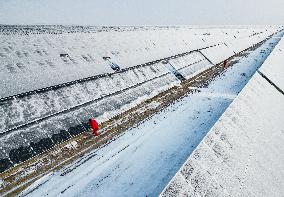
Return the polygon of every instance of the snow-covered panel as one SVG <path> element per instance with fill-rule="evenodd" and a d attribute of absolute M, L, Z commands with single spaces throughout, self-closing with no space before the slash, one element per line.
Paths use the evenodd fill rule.
<path fill-rule="evenodd" d="M 275 48 L 272 53 L 266 60 L 260 70 L 260 71 L 270 79 L 274 83 L 280 88 L 283 90 L 284 90 L 284 39 L 282 38 L 278 45 Z"/>
<path fill-rule="evenodd" d="M 252 42 L 249 40 L 253 40 L 251 38 L 247 37 L 248 38 L 244 38 L 237 40 L 233 40 L 229 42 L 226 43 L 227 46 L 236 53 L 243 51 L 243 50 L 248 48 L 254 44 L 258 43 L 256 42 L 258 41 Z"/>
<path fill-rule="evenodd" d="M 187 28 L 165 28 L 140 29 L 131 31 L 105 31 L 89 33 L 79 32 L 68 34 L 30 34 L 24 35 L 16 33 L 0 35 L 4 39 L 0 40 L 3 52 L 0 61 L 4 61 L 4 69 L 1 68 L 4 83 L 0 83 L 0 90 L 11 91 L 8 87 L 14 85 L 17 93 L 27 91 L 22 88 L 33 90 L 34 86 L 26 87 L 25 83 L 31 84 L 35 83 L 40 88 L 63 82 L 95 75 L 94 77 L 72 83 L 67 83 L 63 85 L 25 95 L 20 95 L 12 98 L 4 99 L 0 102 L 0 144 L 4 144 L 0 148 L 0 162 L 6 161 L 8 156 L 14 164 L 20 162 L 48 149 L 53 145 L 61 142 L 86 130 L 88 125 L 88 118 L 94 117 L 102 121 L 106 120 L 138 103 L 167 89 L 180 82 L 161 62 L 149 65 L 141 65 L 139 64 L 166 57 L 173 57 L 169 60 L 186 79 L 212 66 L 200 52 L 196 51 L 180 57 L 175 55 L 194 49 L 216 44 L 216 42 L 233 39 L 231 34 L 237 33 L 229 29 L 225 30 L 215 29 L 206 30 L 204 29 L 194 30 Z M 109 67 L 111 61 L 126 69 L 119 72 L 114 71 Z M 248 29 L 235 38 L 251 37 L 252 30 Z M 47 58 L 49 67 L 44 67 L 45 63 L 40 62 L 41 58 Z M 15 59 L 17 63 L 19 59 L 27 64 L 11 64 Z M 102 67 L 95 69 L 100 63 L 105 64 L 108 71 Z M 104 60 L 105 55 L 110 57 L 110 62 Z M 100 73 L 105 75 L 96 76 Z M 8 75 L 4 74 L 9 71 Z"/>
<path fill-rule="evenodd" d="M 235 35 L 234 34 L 234 38 L 225 42 L 225 45 L 236 53 L 238 53 L 260 42 L 266 39 L 272 34 L 271 29 L 266 29 L 265 31 L 259 32 L 255 32 L 251 35 L 247 37 L 243 37 L 236 39 Z"/>
<path fill-rule="evenodd" d="M 201 50 L 201 54 L 202 52 L 213 64 L 217 64 L 223 61 L 228 58 L 233 56 L 235 54 L 232 49 L 225 45 L 225 44 L 221 44 L 219 45 L 205 49 Z"/>
<path fill-rule="evenodd" d="M 242 91 L 225 112 L 199 145 L 161 194 L 162 197 L 188 195 L 199 196 L 282 196 L 284 185 L 284 173 L 283 169 L 284 157 L 283 153 L 284 127 L 284 101 L 283 103 L 284 96 L 269 83 L 257 73 L 253 77 Z"/>
<path fill-rule="evenodd" d="M 193 52 L 188 55 L 173 59 L 169 60 L 169 61 L 177 70 L 180 69 L 181 69 L 190 65 L 192 65 L 205 59 L 204 56 L 203 56 L 198 52 Z"/>
<path fill-rule="evenodd" d="M 212 67 L 213 65 L 209 62 L 207 60 L 203 60 L 201 61 L 196 63 L 183 68 L 178 71 L 187 79 L 189 79 L 206 70 Z"/>
<path fill-rule="evenodd" d="M 34 184 L 28 189 L 27 193 L 23 191 L 22 195 L 33 196 L 45 195 L 54 196 L 58 195 L 69 196 L 75 195 L 88 196 L 157 196 L 179 168 L 189 155 L 199 143 L 214 124 L 245 85 L 249 79 L 270 53 L 278 40 L 271 40 L 265 43 L 254 51 L 247 52 L 247 55 L 242 58 L 236 57 L 232 60 L 240 60 L 233 66 L 228 69 L 209 84 L 207 88 L 198 89 L 198 93 L 191 94 L 176 102 L 165 110 L 126 132 L 114 142 L 92 152 L 62 170 L 61 173 L 56 173 L 50 177 L 48 182 Z M 187 184 L 184 178 L 178 185 Z M 259 54 L 261 50 L 266 50 L 266 55 Z M 139 91 L 128 91 L 132 95 L 140 92 Z M 116 97 L 112 102 L 118 102 L 121 97 Z M 149 105 L 155 107 L 160 102 L 155 102 Z M 190 189 L 189 192 L 194 191 L 195 187 Z M 71 173 L 64 173 L 72 169 Z M 163 79 L 159 82 L 168 82 Z M 275 44 L 270 46 L 271 42 Z"/>
<path fill-rule="evenodd" d="M 53 116 L 47 117 L 39 117 L 42 119 L 35 120 L 33 124 L 27 125 L 15 130 L 7 132 L 3 131 L 0 135 L 0 158 L 1 166 L 0 171 L 5 170 L 7 166 L 3 164 L 7 159 L 15 164 L 19 163 L 28 159 L 35 155 L 47 150 L 55 145 L 79 134 L 89 129 L 88 119 L 93 117 L 99 120 L 100 122 L 105 121 L 131 107 L 140 103 L 150 97 L 152 97 L 163 91 L 179 83 L 175 76 L 170 73 L 166 73 L 159 77 L 152 76 L 152 78 L 148 80 L 150 81 L 144 80 L 142 84 L 125 90 L 94 102 L 88 102 L 83 104 L 78 108 L 71 108 L 63 113 L 59 113 Z M 7 118 L 14 121 L 17 125 L 28 120 L 24 118 L 30 118 L 35 114 L 24 113 L 25 109 L 18 111 L 14 107 L 11 113 L 23 113 L 23 118 L 19 119 L 23 122 L 17 122 L 18 119 L 14 117 L 6 117 L 4 126 L 8 129 L 11 124 L 7 125 L 8 121 Z M 155 64 L 150 67 L 155 71 Z M 143 72 L 143 67 L 141 67 L 139 72 Z M 146 74 L 150 77 L 149 73 Z M 63 97 L 62 99 L 68 99 Z"/>
<path fill-rule="evenodd" d="M 132 88 L 137 85 L 162 76 L 170 72 L 165 66 L 165 65 L 160 62 L 151 65 L 132 68 L 127 70 L 87 81 L 84 81 L 54 89 L 25 96 L 19 97 L 9 100 L 0 102 L 0 111 L 1 117 L 0 133 L 4 133 L 9 130 L 28 123 L 71 109 L 89 102 L 93 102 L 98 99 L 103 99 L 106 95 L 116 94 L 128 88 Z M 195 52 L 170 60 L 170 63 L 187 79 L 213 66 L 198 52 Z M 160 86 L 156 86 L 157 89 Z"/>
<path fill-rule="evenodd" d="M 222 29 L 215 28 L 209 29 L 193 29 L 186 27 L 120 27 L 115 28 L 99 27 L 42 26 L 20 27 L 0 26 L 0 97 L 5 97 L 29 91 L 46 87 L 101 74 L 114 72 L 111 68 L 109 62 L 104 60 L 103 57 L 110 57 L 110 61 L 118 65 L 122 68 L 127 68 L 131 67 L 174 55 L 226 42 L 241 40 L 246 38 L 252 40 L 261 35 L 263 39 L 277 30 L 276 28 L 267 28 L 270 30 L 265 32 L 266 28 Z"/>
<path fill-rule="evenodd" d="M 110 76 L 105 76 L 92 80 L 78 83 L 67 86 L 64 86 L 55 90 L 51 90 L 9 100 L 0 102 L 0 114 L 1 116 L 0 133 L 5 133 L 5 131 L 12 129 L 21 125 L 59 113 L 98 99 L 101 99 L 108 95 L 120 93 L 123 90 L 162 76 L 168 73 L 168 71 L 161 62 L 152 65 L 139 67 L 114 74 Z"/>

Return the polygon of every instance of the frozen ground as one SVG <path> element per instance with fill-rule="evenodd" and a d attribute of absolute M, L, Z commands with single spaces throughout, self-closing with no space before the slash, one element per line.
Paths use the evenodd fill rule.
<path fill-rule="evenodd" d="M 157 196 L 163 189 L 199 143 L 214 124 L 256 71 L 272 49 L 274 45 L 268 45 L 271 41 L 275 44 L 279 40 L 275 39 L 266 43 L 261 47 L 242 59 L 221 76 L 211 83 L 208 88 L 200 89 L 199 93 L 193 94 L 172 105 L 162 112 L 156 115 L 142 124 L 128 131 L 116 141 L 101 149 L 95 150 L 88 155 L 62 170 L 51 174 L 40 180 L 35 183 L 22 194 L 30 196 L 143 196 Z"/>

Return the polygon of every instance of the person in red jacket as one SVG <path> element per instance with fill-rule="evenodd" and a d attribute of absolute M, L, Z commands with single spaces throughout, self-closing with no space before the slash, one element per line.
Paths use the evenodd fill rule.
<path fill-rule="evenodd" d="M 93 131 L 93 133 L 95 136 L 99 136 L 100 134 L 99 130 L 99 126 L 98 122 L 94 119 L 89 119 L 90 124 Z"/>
<path fill-rule="evenodd" d="M 228 60 L 226 59 L 223 63 L 224 68 L 227 68 L 228 66 Z"/>

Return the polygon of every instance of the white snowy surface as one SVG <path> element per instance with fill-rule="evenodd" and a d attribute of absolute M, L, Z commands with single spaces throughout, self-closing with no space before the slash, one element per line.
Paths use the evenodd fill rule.
<path fill-rule="evenodd" d="M 283 166 L 284 162 L 283 146 L 284 136 L 284 96 L 267 81 L 257 73 L 256 73 L 238 96 L 198 146 L 162 193 L 160 197 L 179 196 L 268 196 L 283 196 L 284 190 L 284 170 Z M 268 76 L 270 80 L 283 87 L 283 81 L 279 84 L 284 70 L 283 63 L 279 60 L 283 60 L 283 41 L 281 41 L 260 69 Z"/>
<path fill-rule="evenodd" d="M 261 72 L 269 78 L 273 80 L 271 81 L 277 85 L 277 86 L 283 90 L 284 90 L 284 40 L 283 37 L 272 53 L 267 59 L 264 63 L 262 67 L 260 69 Z"/>
<path fill-rule="evenodd" d="M 108 64 L 107 70 L 99 70 L 105 68 L 100 63 L 107 63 L 101 58 L 107 54 L 98 54 L 105 51 L 116 63 L 123 67 L 128 64 L 125 68 L 191 50 L 213 45 L 220 42 L 234 43 L 228 47 L 224 43 L 201 51 L 216 64 L 234 54 L 230 47 L 237 46 L 242 50 L 264 39 L 277 30 L 272 28 L 268 30 L 264 28 L 256 29 L 251 28 L 237 29 L 192 29 L 184 27 L 139 28 L 135 30 L 126 27 L 119 31 L 107 29 L 101 32 L 78 31 L 74 33 L 67 33 L 63 27 L 58 27 L 58 31 L 63 30 L 59 34 L 50 30 L 45 33 L 38 34 L 35 29 L 29 33 L 1 33 L 0 48 L 0 95 L 7 96 L 19 93 L 90 76 L 114 72 Z M 123 90 L 157 77 L 161 77 L 169 71 L 160 62 L 152 65 L 132 69 L 111 75 L 62 87 L 58 89 L 15 98 L 0 103 L 0 134 L 7 131 L 61 112 L 103 97 L 110 94 L 117 93 Z M 207 60 L 196 50 L 188 55 L 169 60 L 171 64 L 187 79 L 211 67 Z M 12 27 L 11 29 L 0 26 L 0 30 L 11 31 L 17 29 Z M 95 110 L 91 112 L 91 116 L 97 117 L 101 114 Z M 60 58 L 59 53 L 68 53 L 69 57 Z M 41 64 L 41 60 L 54 62 L 47 65 Z M 156 86 L 165 88 L 170 86 L 161 83 Z M 162 80 L 178 80 L 176 79 L 169 79 L 169 75 Z M 44 27 L 38 27 L 37 31 L 44 30 Z M 132 54 L 125 54 L 127 49 Z M 33 66 L 39 62 L 40 66 Z M 62 52 L 63 48 L 69 50 Z M 69 77 L 75 74 L 75 78 Z M 75 59 L 79 54 L 80 58 Z M 152 82 L 147 83 L 152 86 Z M 116 109 L 117 105 L 112 107 Z M 125 61 L 124 63 L 118 61 Z"/>
<path fill-rule="evenodd" d="M 211 83 L 208 88 L 202 88 L 199 93 L 191 94 L 138 126 L 129 130 L 123 135 L 109 145 L 94 151 L 60 171 L 55 172 L 49 179 L 42 184 L 34 184 L 27 190 L 22 193 L 22 195 L 33 196 L 147 196 L 157 196 L 163 189 L 199 143 L 214 124 L 245 85 L 261 64 L 266 58 L 271 49 L 268 41 L 259 49 L 252 52 L 247 56 L 243 58 L 233 67 L 229 68 L 226 72 Z M 260 50 L 266 50 L 266 55 L 260 56 Z"/>
<path fill-rule="evenodd" d="M 63 27 L 58 27 L 57 31 L 49 29 L 46 33 L 37 33 L 45 27 L 39 27 L 27 34 L 23 33 L 2 32 L 1 36 L 0 59 L 0 94 L 10 92 L 8 96 L 15 93 L 31 90 L 70 81 L 69 77 L 74 74 L 78 75 L 71 80 L 115 71 L 96 69 L 101 62 L 104 55 L 100 54 L 96 60 L 89 52 L 94 54 L 115 49 L 117 52 L 106 55 L 117 59 L 113 62 L 120 64 L 120 60 L 126 61 L 124 65 L 133 61 L 128 67 L 187 51 L 212 45 L 222 41 L 231 42 L 236 39 L 240 41 L 247 38 L 249 42 L 243 42 L 234 43 L 242 46 L 242 50 L 248 45 L 250 46 L 264 39 L 276 30 L 272 28 L 268 30 L 251 28 L 243 29 L 192 29 L 184 27 L 159 28 L 155 27 L 142 27 L 137 29 L 125 28 L 112 30 L 108 28 L 104 31 L 75 31 L 75 33 L 65 32 Z M 74 128 L 76 122 L 84 123 L 88 118 L 93 117 L 100 119 L 104 112 L 103 119 L 126 103 L 140 100 L 151 92 L 159 93 L 158 89 L 167 89 L 180 81 L 174 76 L 164 75 L 170 71 L 160 63 L 139 67 L 133 67 L 126 71 L 70 85 L 59 88 L 20 97 L 14 97 L 0 103 L 0 134 L 36 121 L 44 125 L 37 134 L 36 138 L 40 140 L 44 136 L 50 136 L 60 131 L 52 129 L 40 120 L 51 116 L 62 120 L 65 116 L 60 116 L 64 111 L 73 111 L 76 117 L 71 117 Z M 197 50 L 187 55 L 168 60 L 187 79 L 213 66 Z M 232 49 L 223 44 L 203 50 L 215 64 L 233 55 Z M 25 141 L 30 142 L 34 137 L 24 135 L 24 139 L 15 140 L 12 135 L 12 143 L 10 139 L 0 140 L 5 147 L 15 148 L 26 145 Z M 38 63 L 42 58 L 46 61 L 53 61 L 52 66 L 39 66 L 33 67 L 34 63 Z M 127 98 L 120 92 L 128 88 L 133 90 L 133 98 Z M 66 56 L 62 60 L 58 55 L 67 51 L 61 52 L 62 48 L 68 48 L 69 60 L 65 62 Z M 0 30 L 10 31 L 17 30 L 14 26 L 10 28 L 0 26 Z M 103 97 L 112 94 L 121 94 L 119 99 Z M 32 132 L 28 126 L 22 133 L 34 133 L 37 128 L 32 128 Z M 0 155 L 8 155 L 9 151 L 4 148 L 0 151 Z M 122 55 L 126 49 L 131 51 L 132 55 Z M 140 93 L 133 88 L 138 85 L 141 87 Z M 75 56 L 82 53 L 82 57 L 76 60 Z M 64 131 L 69 129 L 70 125 L 63 126 Z M 72 109 L 82 105 L 86 105 L 77 110 Z M 104 98 L 99 103 L 94 100 Z M 151 49 L 152 53 L 143 53 Z M 14 47 L 20 45 L 20 50 Z M 24 60 L 22 64 L 15 63 Z M 135 49 L 142 46 L 141 50 Z M 81 75 L 83 71 L 87 75 Z M 260 33 L 255 36 L 255 32 Z M 153 40 L 148 41 L 153 36 Z M 64 31 L 57 34 L 60 30 Z M 94 42 L 98 44 L 93 46 Z"/>
<path fill-rule="evenodd" d="M 277 28 L 266 27 L 258 28 L 252 27 L 248 28 L 208 29 L 192 29 L 188 27 L 151 27 L 129 28 L 125 27 L 117 28 L 106 28 L 102 31 L 75 31 L 74 33 L 64 32 L 58 33 L 57 30 L 37 33 L 45 27 L 35 26 L 38 30 L 31 31 L 31 33 L 23 34 L 13 32 L 13 27 L 9 28 L 0 26 L 0 30 L 5 31 L 0 36 L 0 97 L 5 97 L 50 86 L 101 74 L 114 72 L 107 61 L 103 60 L 103 57 L 107 56 L 111 57 L 111 61 L 118 64 L 122 68 L 126 68 L 182 53 L 222 43 L 232 43 L 232 47 L 236 45 L 242 50 L 266 38 L 277 30 Z M 219 54 L 227 54 L 227 50 L 218 48 Z M 69 54 L 65 57 L 60 57 L 60 54 Z M 54 26 L 55 29 L 60 27 Z"/>
<path fill-rule="evenodd" d="M 201 51 L 213 64 L 217 64 L 234 55 L 236 55 L 235 54 L 231 48 L 223 44 L 221 44 L 219 45 L 205 49 L 201 50 Z M 246 45 L 245 41 L 244 43 L 242 43 L 243 50 L 247 48 L 243 45 Z"/>

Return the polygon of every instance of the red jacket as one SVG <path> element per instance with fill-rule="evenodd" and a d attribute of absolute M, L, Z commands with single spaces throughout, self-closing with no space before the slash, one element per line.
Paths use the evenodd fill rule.
<path fill-rule="evenodd" d="M 223 65 L 226 69 L 228 65 L 228 60 L 225 60 L 223 64 Z"/>
<path fill-rule="evenodd" d="M 99 130 L 99 126 L 98 122 L 94 119 L 91 119 L 90 122 L 91 127 L 93 131 L 93 135 L 94 134 L 97 136 L 101 135 L 100 134 Z"/>

